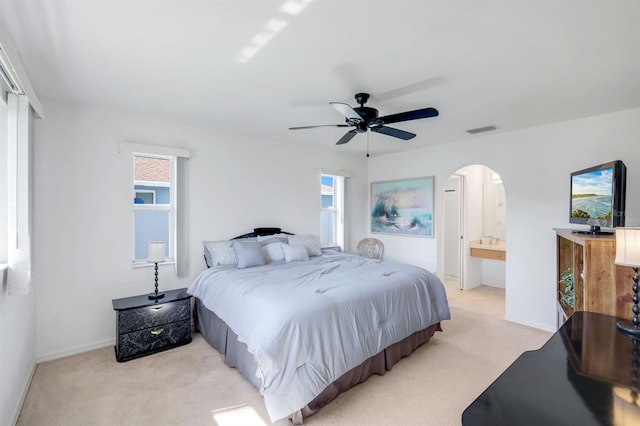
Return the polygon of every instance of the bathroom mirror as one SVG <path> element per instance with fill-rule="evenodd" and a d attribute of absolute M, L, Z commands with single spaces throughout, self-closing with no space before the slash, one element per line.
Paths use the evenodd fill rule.
<path fill-rule="evenodd" d="M 504 241 L 506 238 L 506 200 L 504 186 L 502 183 L 485 183 L 483 186 L 483 235 L 492 237 Z"/>

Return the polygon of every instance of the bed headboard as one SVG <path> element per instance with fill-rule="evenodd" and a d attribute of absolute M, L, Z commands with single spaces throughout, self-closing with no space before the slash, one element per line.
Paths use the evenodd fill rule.
<path fill-rule="evenodd" d="M 290 235 L 294 235 L 290 233 L 285 231 L 281 231 L 281 228 L 273 227 L 261 227 L 259 228 L 254 228 L 253 232 L 251 232 L 241 235 L 232 238 L 232 240 L 244 238 L 247 238 L 261 236 L 277 234 L 281 233 Z"/>

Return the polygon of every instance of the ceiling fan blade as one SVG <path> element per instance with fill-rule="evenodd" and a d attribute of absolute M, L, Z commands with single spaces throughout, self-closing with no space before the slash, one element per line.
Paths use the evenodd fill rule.
<path fill-rule="evenodd" d="M 357 131 L 358 130 L 354 129 L 345 134 L 336 144 L 337 145 L 345 144 L 349 142 L 357 133 Z"/>
<path fill-rule="evenodd" d="M 438 109 L 428 107 L 430 108 L 427 108 L 388 115 L 387 116 L 379 117 L 375 122 L 375 124 L 387 124 L 407 121 L 426 118 L 435 117 L 439 115 Z"/>
<path fill-rule="evenodd" d="M 390 136 L 398 138 L 404 140 L 408 140 L 414 138 L 416 134 L 405 131 L 398 129 L 386 126 L 376 126 L 371 128 L 371 131 L 384 134 Z"/>
<path fill-rule="evenodd" d="M 294 127 L 290 127 L 289 130 L 309 129 L 313 128 L 326 127 L 351 127 L 350 125 L 344 124 L 332 124 L 328 125 L 318 125 L 304 126 Z"/>
<path fill-rule="evenodd" d="M 351 119 L 362 120 L 362 117 L 349 105 L 345 103 L 335 102 L 330 102 L 331 105 L 343 115 L 348 119 Z"/>

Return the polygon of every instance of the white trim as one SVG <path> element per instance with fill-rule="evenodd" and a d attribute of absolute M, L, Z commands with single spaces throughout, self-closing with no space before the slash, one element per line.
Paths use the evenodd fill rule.
<path fill-rule="evenodd" d="M 164 146 L 151 145 L 136 143 L 122 142 L 118 144 L 118 153 L 138 153 L 142 155 L 147 154 L 163 155 L 177 157 L 190 158 L 190 150 L 186 149 Z"/>
<path fill-rule="evenodd" d="M 82 353 L 89 351 L 106 347 L 111 346 L 115 346 L 115 338 L 110 338 L 101 340 L 88 344 L 75 346 L 64 350 L 50 352 L 46 354 L 38 356 L 36 360 L 38 364 L 39 363 L 49 361 L 66 357 Z"/>
<path fill-rule="evenodd" d="M 172 209 L 170 204 L 135 204 L 134 202 L 134 211 L 165 211 L 171 213 Z"/>
<path fill-rule="evenodd" d="M 33 110 L 38 118 L 43 118 L 43 108 L 35 92 L 32 87 L 16 50 L 12 42 L 9 34 L 6 30 L 4 26 L 0 25 L 0 48 L 4 52 L 5 62 L 7 66 L 6 70 L 16 86 L 25 94 Z"/>
<path fill-rule="evenodd" d="M 166 187 L 170 187 L 170 182 L 157 181 L 139 180 L 134 180 L 134 186 L 138 185 L 141 186 Z"/>
<path fill-rule="evenodd" d="M 321 175 L 329 175 L 345 177 L 352 177 L 351 172 L 342 170 L 334 170 L 322 168 L 318 170 Z"/>
<path fill-rule="evenodd" d="M 25 380 L 22 386 L 20 394 L 19 402 L 15 408 L 13 415 L 12 425 L 16 425 L 20 413 L 28 392 L 31 383 L 34 376 L 37 364 L 37 360 L 34 360 L 31 364 L 29 372 L 26 376 Z"/>
<path fill-rule="evenodd" d="M 132 268 L 138 268 L 155 267 L 155 263 L 151 262 L 149 262 L 146 260 L 133 260 L 132 263 Z M 158 265 L 159 269 L 162 265 L 170 265 L 175 263 L 175 260 L 172 258 L 165 258 L 164 262 L 159 262 Z"/>
<path fill-rule="evenodd" d="M 175 264 L 175 268 L 177 277 L 185 277 L 187 273 L 187 258 L 186 210 L 186 162 L 184 158 L 178 157 L 175 162 L 175 179 L 172 180 L 174 186 L 172 189 L 175 200 L 175 250 L 174 254 Z"/>
<path fill-rule="evenodd" d="M 8 182 L 9 163 L 10 159 L 8 155 L 8 107 L 4 99 L 0 96 L 0 187 L 0 214 L 0 262 L 6 263 L 8 258 L 8 247 L 7 243 L 8 239 L 8 213 L 7 209 L 9 193 Z"/>

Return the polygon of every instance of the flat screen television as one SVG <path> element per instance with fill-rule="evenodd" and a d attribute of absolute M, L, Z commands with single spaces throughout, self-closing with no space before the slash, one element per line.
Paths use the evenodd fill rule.
<path fill-rule="evenodd" d="M 616 160 L 571 173 L 570 223 L 589 225 L 589 230 L 575 230 L 574 232 L 595 234 L 602 233 L 613 233 L 613 231 L 605 231 L 600 227 L 612 228 L 624 226 L 625 220 L 626 172 L 626 167 L 622 161 Z"/>

